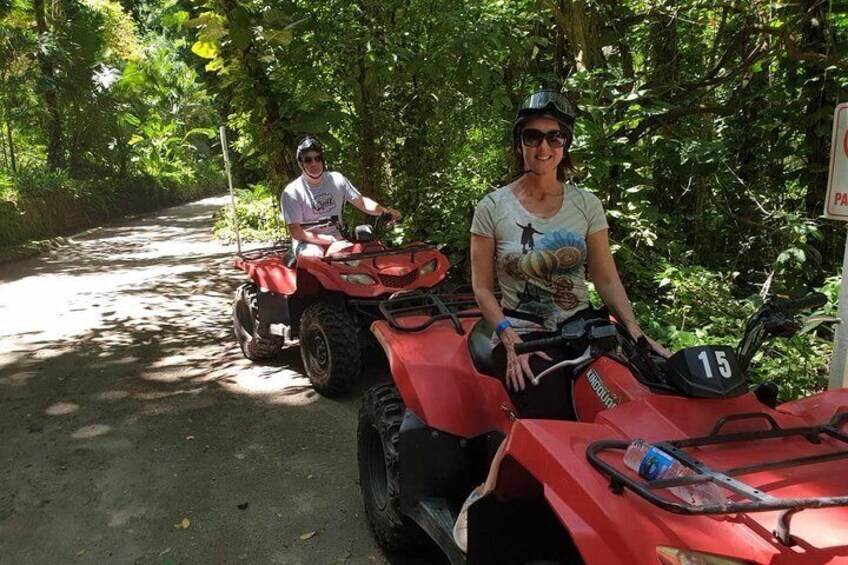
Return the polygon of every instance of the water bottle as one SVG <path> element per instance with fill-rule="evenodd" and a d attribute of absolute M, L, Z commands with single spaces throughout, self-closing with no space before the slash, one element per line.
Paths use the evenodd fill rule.
<path fill-rule="evenodd" d="M 672 456 L 658 448 L 647 443 L 640 439 L 636 439 L 628 448 L 624 456 L 624 462 L 626 466 L 636 472 L 642 477 L 650 481 L 692 476 L 696 474 L 693 470 L 682 464 Z M 683 501 L 693 505 L 720 504 L 728 502 L 726 498 L 715 484 L 711 482 L 702 482 L 668 488 L 672 493 Z"/>

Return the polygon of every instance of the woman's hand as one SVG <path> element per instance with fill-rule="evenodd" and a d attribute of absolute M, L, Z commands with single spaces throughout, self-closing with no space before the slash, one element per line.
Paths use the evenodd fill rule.
<path fill-rule="evenodd" d="M 532 355 L 536 355 L 548 361 L 553 361 L 545 352 L 537 352 L 519 355 L 515 354 L 515 346 L 523 341 L 516 331 L 512 327 L 508 327 L 501 333 L 500 338 L 506 350 L 506 370 L 505 379 L 508 389 L 515 391 L 524 391 L 526 379 L 532 379 L 534 375 L 529 363 L 529 360 Z"/>
<path fill-rule="evenodd" d="M 668 349 L 643 333 L 640 328 L 637 326 L 632 328 L 628 328 L 628 331 L 634 341 L 638 341 L 639 337 L 644 337 L 654 352 L 665 358 L 671 357 L 672 353 Z"/>

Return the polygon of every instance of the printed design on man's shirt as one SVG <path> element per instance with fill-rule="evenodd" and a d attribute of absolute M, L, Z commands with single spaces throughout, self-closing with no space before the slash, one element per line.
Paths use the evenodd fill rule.
<path fill-rule="evenodd" d="M 539 315 L 547 319 L 556 310 L 571 310 L 579 306 L 579 300 L 574 291 L 574 282 L 587 257 L 587 249 L 585 239 L 578 234 L 564 230 L 546 234 L 531 245 L 522 233 L 522 252 L 512 252 L 504 254 L 503 263 L 506 272 L 518 280 L 524 281 L 524 287 L 518 296 L 520 309 Z M 525 243 L 532 248 L 528 251 L 524 251 Z M 532 240 L 532 233 L 528 238 Z"/>
<path fill-rule="evenodd" d="M 530 221 L 526 226 L 516 223 L 517 226 L 522 229 L 521 241 L 522 249 L 522 253 L 525 254 L 528 252 L 528 246 L 531 251 L 535 248 L 534 235 L 543 235 L 545 234 L 534 229 Z"/>
<path fill-rule="evenodd" d="M 312 203 L 312 207 L 314 212 L 319 213 L 327 209 L 331 209 L 335 206 L 335 202 L 334 198 L 332 194 L 320 194 L 315 196 Z"/>

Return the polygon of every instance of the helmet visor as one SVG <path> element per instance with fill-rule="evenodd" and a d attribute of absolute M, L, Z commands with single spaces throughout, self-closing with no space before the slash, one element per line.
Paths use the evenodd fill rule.
<path fill-rule="evenodd" d="M 528 96 L 524 101 L 521 108 L 523 110 L 543 110 L 550 106 L 569 117 L 573 117 L 574 113 L 573 109 L 569 101 L 560 93 L 553 90 L 539 90 Z"/>

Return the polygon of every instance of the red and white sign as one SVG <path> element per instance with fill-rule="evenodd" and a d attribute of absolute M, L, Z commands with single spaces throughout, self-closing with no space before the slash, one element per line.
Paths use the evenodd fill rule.
<path fill-rule="evenodd" d="M 848 221 L 848 103 L 844 103 L 837 106 L 835 110 L 827 195 L 824 214 L 826 218 Z"/>

